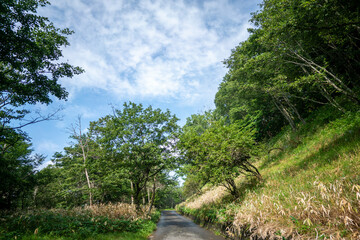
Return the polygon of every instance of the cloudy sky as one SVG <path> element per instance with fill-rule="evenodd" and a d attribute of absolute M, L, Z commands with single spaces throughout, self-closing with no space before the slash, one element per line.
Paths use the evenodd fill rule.
<path fill-rule="evenodd" d="M 231 49 L 247 38 L 247 28 L 251 27 L 249 21 L 251 12 L 258 11 L 260 0 L 218 0 L 200 1 L 178 0 L 141 0 L 137 1 L 123 0 L 51 0 L 51 5 L 40 9 L 38 13 L 49 18 L 58 28 L 69 28 L 76 32 L 67 38 L 71 45 L 63 49 L 63 60 L 83 68 L 85 73 L 70 79 L 62 79 L 61 84 L 70 92 L 68 101 L 56 101 L 50 106 L 35 106 L 46 114 L 61 106 L 65 109 L 61 112 L 64 120 L 44 122 L 29 126 L 25 129 L 32 139 L 35 152 L 47 155 L 49 160 L 55 151 L 61 151 L 70 141 L 68 127 L 81 115 L 84 128 L 88 126 L 89 122 L 111 113 L 111 105 L 120 108 L 125 101 L 132 101 L 146 106 L 151 105 L 156 108 L 168 109 L 180 119 L 181 126 L 190 115 L 214 108 L 214 96 L 226 71 L 221 61 L 230 56 Z"/>

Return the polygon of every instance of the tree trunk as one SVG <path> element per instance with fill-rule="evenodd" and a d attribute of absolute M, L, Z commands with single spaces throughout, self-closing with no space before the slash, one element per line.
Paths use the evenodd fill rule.
<path fill-rule="evenodd" d="M 87 153 L 89 152 L 88 145 L 88 138 L 84 143 L 82 135 L 81 122 L 81 118 L 79 115 L 78 120 L 78 124 L 75 128 L 74 125 L 72 128 L 74 136 L 77 139 L 82 151 L 83 162 L 84 170 L 86 178 L 89 191 L 89 206 L 92 207 L 92 188 L 91 183 L 86 165 L 87 161 Z M 78 133 L 76 129 L 76 127 L 78 129 Z M 87 146 L 87 152 L 85 149 Z"/>
<path fill-rule="evenodd" d="M 342 93 L 350 99 L 357 103 L 359 106 L 360 104 L 360 100 L 356 94 L 339 78 L 334 74 L 324 67 L 321 66 L 309 59 L 301 55 L 295 51 L 292 51 L 293 55 L 289 55 L 296 59 L 304 63 L 301 63 L 289 61 L 294 64 L 305 66 L 311 69 L 315 73 L 319 74 L 324 77 L 325 82 L 328 84 L 338 91 Z"/>
<path fill-rule="evenodd" d="M 25 202 L 24 189 L 21 194 L 21 210 L 24 210 L 25 208 L 24 200 Z"/>
<path fill-rule="evenodd" d="M 33 198 L 33 200 L 35 208 L 37 207 L 37 193 L 39 188 L 38 187 L 37 185 L 34 189 Z"/>
<path fill-rule="evenodd" d="M 276 97 L 271 94 L 270 94 L 272 98 L 274 104 L 277 108 L 279 110 L 289 123 L 293 131 L 297 130 L 296 129 L 296 126 L 291 115 L 286 109 L 283 105 Z"/>
<path fill-rule="evenodd" d="M 298 117 L 302 124 L 305 124 L 306 123 L 304 119 L 301 116 L 294 105 L 290 102 L 289 98 L 284 94 L 283 93 L 283 97 L 285 101 L 287 104 L 296 115 Z"/>
<path fill-rule="evenodd" d="M 89 206 L 92 207 L 92 196 L 91 185 L 88 173 L 87 168 L 85 168 L 85 173 L 86 177 L 89 190 Z"/>
<path fill-rule="evenodd" d="M 345 110 L 339 105 L 335 99 L 331 96 L 323 85 L 320 85 L 319 88 L 322 94 L 329 102 L 329 103 L 340 111 L 343 112 L 345 112 Z"/>
<path fill-rule="evenodd" d="M 134 205 L 134 194 L 133 196 L 134 190 L 133 183 L 130 179 L 131 189 L 131 205 Z"/>
<path fill-rule="evenodd" d="M 240 195 L 239 190 L 238 190 L 235 182 L 234 179 L 230 178 L 228 179 L 226 179 L 224 184 L 223 185 L 230 193 L 233 196 L 237 199 Z"/>
<path fill-rule="evenodd" d="M 152 196 L 150 204 L 147 215 L 150 215 L 154 202 L 156 190 L 156 178 L 154 177 L 153 187 L 152 192 Z"/>

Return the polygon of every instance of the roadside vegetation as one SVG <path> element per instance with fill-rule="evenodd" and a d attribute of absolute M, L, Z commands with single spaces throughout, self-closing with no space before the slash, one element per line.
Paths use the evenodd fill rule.
<path fill-rule="evenodd" d="M 1 219 L 0 236 L 1 239 L 111 239 L 116 236 L 116 239 L 146 239 L 156 228 L 156 224 L 160 216 L 160 212 L 153 210 L 149 216 L 145 206 L 141 209 L 136 209 L 135 205 L 117 203 L 119 204 L 94 205 L 91 207 L 78 207 L 67 210 L 63 209 L 42 209 L 23 211 L 18 211 L 13 213 L 3 214 Z M 128 238 L 121 238 L 121 236 L 126 237 Z"/>
<path fill-rule="evenodd" d="M 249 30 L 249 38 L 234 48 L 229 58 L 223 61 L 228 70 L 215 97 L 216 108 L 212 111 L 191 115 L 182 129 L 178 146 L 185 159 L 181 173 L 185 175 L 184 193 L 187 198 L 186 202 L 176 206 L 180 212 L 192 216 L 201 223 L 215 225 L 230 237 L 244 239 L 359 239 L 360 184 L 359 173 L 360 128 L 359 81 L 360 57 L 359 5 L 352 1 L 345 2 L 334 0 L 329 1 L 287 0 L 263 0 L 260 11 L 253 13 L 251 21 L 255 27 Z"/>
<path fill-rule="evenodd" d="M 360 180 L 359 176 L 360 166 L 360 112 L 348 113 L 334 117 L 331 108 L 325 108 L 309 117 L 310 123 L 305 125 L 296 132 L 286 129 L 268 143 L 267 149 L 272 149 L 272 151 L 263 151 L 259 160 L 255 163 L 264 178 L 261 182 L 253 178 L 241 176 L 235 180 L 241 194 L 239 198 L 233 198 L 224 187 L 204 187 L 201 192 L 192 196 L 184 203 L 177 206 L 177 210 L 184 214 L 191 215 L 204 224 L 213 224 L 223 229 L 228 236 L 241 236 L 245 238 L 251 236 L 257 236 L 263 238 L 288 239 L 313 239 L 317 237 L 321 239 L 357 239 L 360 235 L 359 229 L 360 223 L 359 213 L 360 207 Z"/>

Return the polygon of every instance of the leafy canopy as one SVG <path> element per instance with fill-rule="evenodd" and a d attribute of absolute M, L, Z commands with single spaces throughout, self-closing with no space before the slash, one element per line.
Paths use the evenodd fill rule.
<path fill-rule="evenodd" d="M 63 77 L 72 77 L 83 72 L 81 68 L 73 66 L 66 62 L 59 62 L 62 55 L 61 48 L 70 45 L 66 37 L 74 33 L 67 28 L 63 29 L 56 28 L 46 17 L 40 16 L 36 14 L 37 8 L 45 6 L 50 2 L 43 0 L 24 0 L 20 1 L 12 0 L 0 1 L 0 101 L 0 116 L 3 126 L 8 124 L 13 120 L 23 119 L 30 111 L 18 108 L 26 104 L 32 104 L 41 103 L 48 104 L 52 102 L 51 95 L 59 99 L 66 99 L 68 94 L 64 88 L 57 81 Z"/>
<path fill-rule="evenodd" d="M 199 126 L 193 125 L 194 120 L 200 117 L 193 115 L 184 127 L 185 131 L 182 134 L 178 145 L 181 150 L 183 155 L 187 160 L 187 164 L 185 170 L 190 178 L 196 178 L 204 183 L 210 182 L 215 185 L 223 184 L 235 197 L 239 197 L 239 193 L 234 180 L 241 174 L 254 176 L 262 178 L 255 166 L 250 163 L 251 157 L 257 154 L 257 145 L 255 141 L 255 130 L 253 126 L 246 121 L 238 122 L 231 124 L 226 124 L 224 118 L 218 120 L 214 120 L 208 123 L 208 127 L 201 134 L 197 130 Z"/>
<path fill-rule="evenodd" d="M 130 102 L 124 104 L 122 110 L 114 109 L 114 114 L 103 117 L 96 122 L 91 122 L 91 131 L 101 146 L 108 154 L 108 158 L 113 160 L 115 172 L 120 169 L 128 173 L 128 178 L 134 185 L 134 197 L 138 204 L 140 200 L 139 198 L 142 190 L 146 187 L 146 183 L 162 171 L 172 169 L 176 166 L 175 147 L 174 149 L 175 140 L 174 135 L 178 128 L 177 122 L 178 118 L 171 114 L 169 110 L 164 112 L 159 109 L 154 109 L 150 106 L 146 108 L 141 105 Z"/>

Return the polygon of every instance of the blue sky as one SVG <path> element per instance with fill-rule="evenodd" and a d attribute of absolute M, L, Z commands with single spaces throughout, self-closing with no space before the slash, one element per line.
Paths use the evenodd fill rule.
<path fill-rule="evenodd" d="M 242 0 L 235 1 L 227 0 L 192 1 L 170 0 L 145 0 L 135 1 L 123 0 L 51 0 L 51 5 L 40 9 L 38 13 L 49 18 L 56 27 L 63 28 L 67 27 L 76 32 L 68 38 L 70 46 L 64 48 L 62 60 L 83 68 L 86 72 L 71 79 L 61 79 L 61 83 L 69 93 L 68 101 L 55 101 L 50 106 L 38 105 L 33 107 L 45 113 L 50 112 L 59 107 L 63 107 L 63 121 L 48 121 L 29 126 L 24 129 L 32 139 L 34 152 L 46 155 L 48 161 L 56 151 L 60 151 L 70 143 L 68 128 L 76 121 L 78 115 L 82 115 L 82 124 L 85 129 L 90 122 L 111 113 L 111 105 L 120 108 L 125 101 L 132 101 L 146 106 L 151 105 L 155 108 L 168 109 L 180 119 L 181 126 L 190 115 L 214 108 L 214 98 L 219 85 L 227 70 L 221 62 L 230 55 L 231 49 L 247 38 L 247 28 L 251 27 L 249 21 L 251 12 L 258 10 L 260 1 Z"/>

